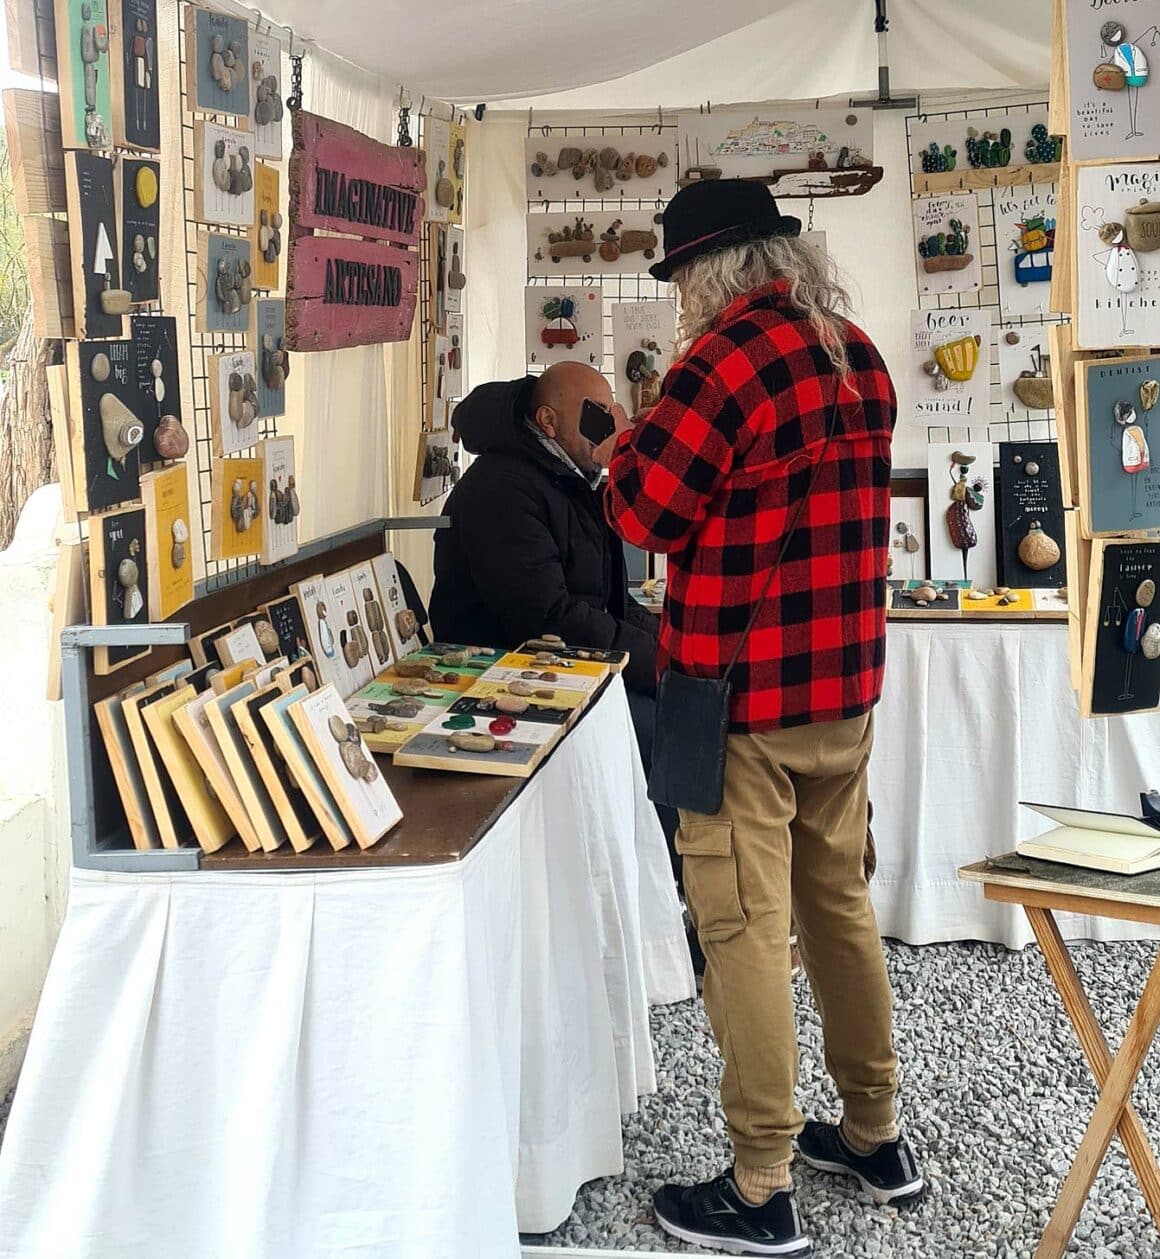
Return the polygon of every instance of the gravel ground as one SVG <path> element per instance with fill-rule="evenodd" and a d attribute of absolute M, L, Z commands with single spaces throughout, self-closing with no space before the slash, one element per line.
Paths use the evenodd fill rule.
<path fill-rule="evenodd" d="M 1097 1097 L 1094 1085 L 1037 949 L 1015 954 L 993 946 L 964 944 L 915 948 L 891 943 L 886 949 L 895 995 L 904 1125 L 931 1187 L 927 1202 L 909 1211 L 878 1207 L 843 1183 L 799 1166 L 795 1171 L 799 1205 L 817 1256 L 831 1259 L 1031 1259 Z M 690 1002 L 652 1012 L 659 1089 L 625 1125 L 626 1171 L 622 1177 L 591 1183 L 581 1191 L 572 1216 L 556 1234 L 527 1242 L 609 1249 L 698 1253 L 661 1233 L 652 1222 L 651 1192 L 665 1179 L 709 1178 L 731 1161 L 717 1092 L 720 1064 L 701 1003 Z M 1114 1141 L 1068 1252 L 1091 1259 L 1157 1259 L 1160 1243 L 1119 1143 Z M 1153 944 L 1073 945 L 1077 969 L 1109 1040 L 1118 1046 L 1152 963 Z M 802 1073 L 798 1101 L 808 1116 L 837 1117 L 837 1098 L 823 1068 L 820 1026 L 804 980 L 796 980 Z M 1135 1103 L 1155 1147 L 1160 1147 L 1160 1066 L 1152 1055 L 1136 1087 Z M 12 1094 L 0 1100 L 1 1141 Z"/>
<path fill-rule="evenodd" d="M 796 1165 L 797 1200 L 816 1255 L 832 1259 L 1031 1259 L 1097 1098 L 1095 1087 L 1037 948 L 1015 954 L 989 945 L 962 944 L 916 948 L 891 943 L 886 951 L 895 992 L 903 1123 L 930 1185 L 928 1200 L 913 1210 L 879 1208 L 844 1183 Z M 585 1186 L 567 1223 L 550 1237 L 525 1239 L 554 1245 L 662 1252 L 699 1252 L 667 1238 L 652 1222 L 651 1193 L 662 1180 L 706 1179 L 729 1164 L 730 1155 L 717 1093 L 720 1064 L 702 1005 L 693 1002 L 653 1011 L 653 1032 L 660 1088 L 625 1125 L 626 1174 Z M 1113 1142 L 1068 1252 L 1092 1259 L 1155 1259 L 1160 1243 L 1118 1141 Z M 1076 966 L 1111 1044 L 1118 1046 L 1152 963 L 1153 944 L 1075 945 Z M 835 1092 L 823 1068 L 820 1025 L 804 980 L 796 980 L 802 1069 L 798 1103 L 807 1115 L 834 1119 L 839 1113 Z M 1137 1085 L 1134 1100 L 1155 1148 L 1160 1146 L 1160 1071 L 1154 1054 Z"/>

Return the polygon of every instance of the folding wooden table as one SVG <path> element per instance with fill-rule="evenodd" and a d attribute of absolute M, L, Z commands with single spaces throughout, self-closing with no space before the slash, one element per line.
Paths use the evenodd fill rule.
<path fill-rule="evenodd" d="M 1062 1259 L 1112 1137 L 1117 1131 L 1139 1183 L 1154 1223 L 1160 1230 L 1160 1171 L 1140 1120 L 1129 1099 L 1160 1021 L 1160 953 L 1156 958 L 1122 1044 L 1114 1058 L 1083 989 L 1054 916 L 1054 910 L 1160 925 L 1160 872 L 1128 877 L 1020 857 L 1013 853 L 963 867 L 958 873 L 964 880 L 982 883 L 986 899 L 1022 905 L 1044 954 L 1047 966 L 1099 1087 L 1099 1099 L 1036 1254 L 1036 1259 Z"/>

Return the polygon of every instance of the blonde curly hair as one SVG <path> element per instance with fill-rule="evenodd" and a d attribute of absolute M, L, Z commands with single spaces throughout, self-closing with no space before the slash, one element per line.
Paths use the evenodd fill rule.
<path fill-rule="evenodd" d="M 676 272 L 674 278 L 680 290 L 681 310 L 678 332 L 678 347 L 683 352 L 711 328 L 725 309 L 740 296 L 780 279 L 789 281 L 789 300 L 812 326 L 842 382 L 848 383 L 852 374 L 847 353 L 845 315 L 851 308 L 851 300 L 832 259 L 816 245 L 798 238 L 774 236 L 743 243 L 701 256 Z"/>

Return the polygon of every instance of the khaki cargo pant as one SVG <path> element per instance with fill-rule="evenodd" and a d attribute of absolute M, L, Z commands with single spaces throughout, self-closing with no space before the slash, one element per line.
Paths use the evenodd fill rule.
<path fill-rule="evenodd" d="M 878 1129 L 895 1121 L 896 1061 L 892 1046 L 892 998 L 863 865 L 867 836 L 867 766 L 873 739 L 873 717 L 869 717 L 729 738 L 723 807 L 713 816 L 681 812 L 677 848 L 683 857 L 686 901 L 707 958 L 703 997 L 724 1062 L 722 1098 L 737 1161 L 744 1166 L 761 1167 L 788 1161 L 803 1119 L 794 1102 L 798 1061 L 790 972 L 789 925 L 795 920 L 803 963 L 822 1017 L 827 1070 L 836 1082 L 848 1119 L 860 1128 Z"/>

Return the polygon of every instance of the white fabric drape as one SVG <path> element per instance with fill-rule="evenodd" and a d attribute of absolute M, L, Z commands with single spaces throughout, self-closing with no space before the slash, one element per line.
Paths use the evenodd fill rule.
<path fill-rule="evenodd" d="M 709 5 L 692 0 L 638 0 L 631 4 L 592 0 L 580 7 L 555 1 L 497 0 L 484 5 L 458 0 L 418 7 L 395 0 L 265 0 L 268 13 L 360 65 L 430 95 L 468 103 L 569 91 L 566 106 L 593 109 L 696 105 L 700 101 L 753 100 L 877 91 L 878 54 L 873 5 L 866 0 L 722 0 Z M 974 0 L 964 7 L 949 0 L 889 0 L 889 50 L 894 83 L 911 88 L 984 88 L 1046 84 L 1048 78 L 1051 0 Z"/>
<path fill-rule="evenodd" d="M 74 872 L 69 910 L 46 985 L 0 1159 L 0 1257 L 16 1259 L 332 1259 L 351 1257 L 517 1259 L 519 1230 L 547 1231 L 566 1218 L 581 1182 L 622 1171 L 621 1114 L 655 1086 L 647 1004 L 692 997 L 692 974 L 664 841 L 647 798 L 622 684 L 618 679 L 464 862 L 441 866 L 331 873 L 114 875 Z"/>
<path fill-rule="evenodd" d="M 1020 907 L 986 901 L 979 885 L 960 882 L 956 871 L 963 865 L 1012 850 L 1018 841 L 1044 833 L 1052 825 L 1019 805 L 1020 800 L 1123 812 L 1139 812 L 1139 791 L 1160 784 L 1160 714 L 1093 720 L 1081 720 L 1069 682 L 1067 632 L 1063 625 L 942 624 L 934 626 L 893 623 L 889 626 L 885 695 L 877 714 L 876 739 L 870 770 L 880 868 L 871 887 L 882 933 L 913 944 L 976 939 L 1023 947 L 1034 939 Z M 1152 937 L 1156 932 L 1108 919 L 1060 916 L 1064 936 L 1102 940 Z"/>

